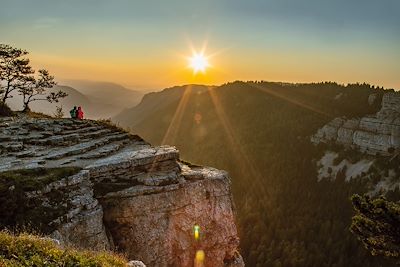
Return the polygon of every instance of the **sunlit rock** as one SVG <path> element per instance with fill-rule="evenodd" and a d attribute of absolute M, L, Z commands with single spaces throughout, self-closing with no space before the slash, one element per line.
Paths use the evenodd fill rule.
<path fill-rule="evenodd" d="M 62 244 L 91 249 L 116 249 L 127 255 L 129 259 L 137 259 L 141 261 L 131 261 L 129 266 L 193 266 L 197 250 L 204 251 L 204 266 L 245 266 L 239 252 L 239 240 L 235 222 L 234 206 L 231 193 L 229 176 L 226 172 L 212 168 L 189 165 L 179 160 L 179 152 L 175 147 L 167 146 L 153 147 L 138 136 L 131 135 L 114 126 L 88 120 L 80 121 L 65 119 L 39 119 L 22 116 L 17 118 L 0 118 L 0 171 L 40 168 L 79 167 L 78 173 L 68 177 L 50 182 L 40 189 L 25 192 L 27 198 L 38 203 L 37 209 L 46 208 L 55 211 L 50 223 L 44 228 L 52 230 L 48 234 Z M 195 225 L 199 225 L 198 238 L 194 237 L 193 229 Z"/>
<path fill-rule="evenodd" d="M 357 148 L 364 152 L 371 154 L 379 153 L 384 155 L 392 153 L 395 150 L 400 148 L 400 93 L 384 93 L 382 100 L 382 107 L 380 111 L 373 115 L 368 115 L 364 117 L 348 119 L 344 118 L 336 118 L 321 128 L 311 139 L 315 143 L 321 143 L 333 142 L 340 144 Z"/>

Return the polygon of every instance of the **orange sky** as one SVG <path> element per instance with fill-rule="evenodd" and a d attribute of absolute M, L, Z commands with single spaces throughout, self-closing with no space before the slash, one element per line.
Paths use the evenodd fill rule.
<path fill-rule="evenodd" d="M 351 61 L 344 64 L 342 58 L 335 55 L 328 55 L 315 57 L 311 54 L 282 54 L 266 52 L 260 55 L 250 51 L 237 51 L 233 48 L 224 50 L 209 58 L 210 65 L 204 73 L 194 74 L 189 65 L 188 58 L 192 52 L 189 47 L 182 47 L 182 51 L 167 52 L 153 57 L 140 58 L 130 57 L 117 59 L 113 58 L 77 57 L 66 57 L 62 55 L 52 54 L 31 53 L 32 64 L 36 67 L 46 67 L 61 81 L 71 79 L 82 79 L 102 81 L 111 81 L 122 84 L 128 87 L 142 89 L 162 89 L 169 86 L 192 83 L 211 84 L 221 84 L 229 81 L 240 80 L 260 80 L 294 82 L 313 82 L 333 80 L 341 83 L 366 82 L 390 88 L 400 88 L 400 75 L 397 75 L 397 62 L 386 61 L 377 57 L 372 59 L 374 64 L 370 64 L 371 58 L 364 58 L 362 53 L 355 53 L 351 55 Z M 212 49 L 208 48 L 212 54 Z"/>
<path fill-rule="evenodd" d="M 83 79 L 115 82 L 133 89 L 156 90 L 171 86 L 192 83 L 219 84 L 236 80 L 261 80 L 291 82 L 308 82 L 335 81 L 341 83 L 366 82 L 388 88 L 400 89 L 400 17 L 397 12 L 400 7 L 400 1 L 384 0 L 342 0 L 330 1 L 308 0 L 299 1 L 295 0 L 282 1 L 278 0 L 221 0 L 185 1 L 173 0 L 165 1 L 89 0 L 85 1 L 75 0 L 64 1 L 42 0 L 3 0 L 0 10 L 0 30 L 1 42 L 29 50 L 34 67 L 47 68 L 60 81 L 71 79 Z M 210 59 L 211 66 L 204 74 L 194 75 L 188 67 L 188 59 L 193 49 L 200 51 L 206 43 L 205 55 L 213 55 Z"/>

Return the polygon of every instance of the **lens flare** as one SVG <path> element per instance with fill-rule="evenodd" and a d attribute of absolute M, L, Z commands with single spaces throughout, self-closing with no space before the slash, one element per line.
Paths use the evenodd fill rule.
<path fill-rule="evenodd" d="M 205 256 L 205 252 L 203 250 L 199 250 L 197 251 L 196 251 L 194 263 L 195 267 L 203 267 L 204 265 Z"/>
<path fill-rule="evenodd" d="M 200 227 L 199 225 L 195 225 L 194 228 L 194 238 L 197 242 L 200 238 Z"/>

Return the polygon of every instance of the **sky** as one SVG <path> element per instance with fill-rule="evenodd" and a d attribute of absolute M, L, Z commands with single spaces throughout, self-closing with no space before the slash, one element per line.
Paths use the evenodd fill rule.
<path fill-rule="evenodd" d="M 400 89 L 400 0 L 394 0 L 191 0 L 0 0 L 0 42 L 28 50 L 34 67 L 47 69 L 60 81 L 71 79 L 81 79 L 115 82 L 134 89 L 160 89 L 171 86 L 191 83 L 218 84 L 236 80 L 259 80 L 293 82 L 335 81 L 341 83 L 366 82 L 388 88 Z M 188 66 L 188 58 L 194 52 L 204 51 L 210 65 L 205 72 L 194 73 Z"/>

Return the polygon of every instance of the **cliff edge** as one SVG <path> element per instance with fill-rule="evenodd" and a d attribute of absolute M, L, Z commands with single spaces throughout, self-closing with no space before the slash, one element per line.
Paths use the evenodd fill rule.
<path fill-rule="evenodd" d="M 330 180 L 343 179 L 347 182 L 357 179 L 362 182 L 362 185 L 370 196 L 384 195 L 396 192 L 400 187 L 400 170 L 399 166 L 400 154 L 400 92 L 387 92 L 383 94 L 381 105 L 381 109 L 375 114 L 366 115 L 360 118 L 350 118 L 340 117 L 336 118 L 321 128 L 310 138 L 314 144 L 325 143 L 329 145 L 325 147 L 325 153 L 316 161 L 318 172 L 318 180 L 326 179 Z M 376 94 L 371 94 L 368 100 L 368 104 L 372 104 L 376 100 Z M 334 145 L 340 145 L 338 148 Z"/>
<path fill-rule="evenodd" d="M 316 134 L 312 136 L 311 141 L 315 143 L 323 143 L 332 142 L 346 146 L 353 147 L 369 154 L 374 154 L 378 153 L 382 155 L 390 155 L 400 148 L 400 93 L 396 92 L 390 92 L 383 95 L 380 111 L 375 114 L 365 116 L 361 118 L 352 118 L 348 119 L 344 117 L 336 118 L 320 129 Z M 374 94 L 370 94 L 369 105 L 374 99 Z"/>
<path fill-rule="evenodd" d="M 24 204 L 29 208 L 29 214 L 36 213 L 36 217 L 26 217 L 27 222 L 64 244 L 93 249 L 115 249 L 126 254 L 131 259 L 141 260 L 148 266 L 193 266 L 196 251 L 204 251 L 206 266 L 245 266 L 238 250 L 239 240 L 234 219 L 234 208 L 230 186 L 230 178 L 226 172 L 212 168 L 191 165 L 180 160 L 178 149 L 168 146 L 153 147 L 139 137 L 125 132 L 109 124 L 89 120 L 81 121 L 66 119 L 46 119 L 21 116 L 0 118 L 0 174 L 21 172 L 21 170 L 52 170 L 60 168 L 74 168 L 74 174 L 56 180 L 40 178 L 40 185 L 23 192 Z M 193 229 L 195 225 L 200 227 L 200 239 L 194 239 Z M 11 185 L 5 189 L 12 194 L 17 187 Z M 3 221 L 2 226 L 14 227 Z M 40 223 L 30 218 L 39 218 Z M 4 174 L 3 182 L 8 180 Z"/>

